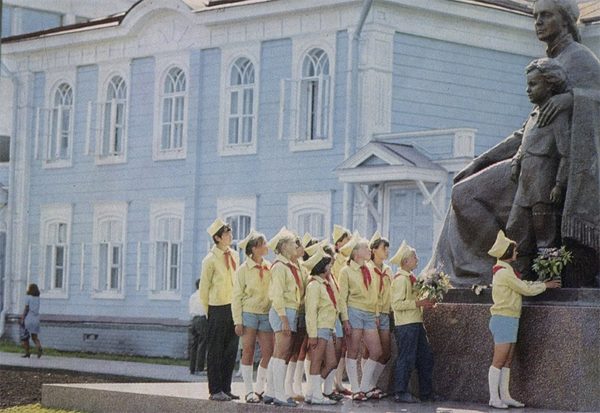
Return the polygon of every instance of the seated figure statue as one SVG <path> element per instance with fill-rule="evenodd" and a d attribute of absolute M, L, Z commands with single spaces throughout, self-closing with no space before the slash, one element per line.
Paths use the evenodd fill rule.
<path fill-rule="evenodd" d="M 581 39 L 576 25 L 579 17 L 579 9 L 575 0 L 537 0 L 534 5 L 535 30 L 538 39 L 547 44 L 547 56 L 554 59 L 565 69 L 572 90 L 552 96 L 540 109 L 537 123 L 541 129 L 565 113 L 570 118 L 571 132 L 568 152 L 570 157 L 563 203 L 560 228 L 560 239 L 556 243 L 564 244 L 573 252 L 574 260 L 563 275 L 563 287 L 596 287 L 599 267 L 600 228 L 600 62 L 591 51 L 580 43 Z M 490 283 L 493 260 L 486 255 L 484 245 L 491 245 L 499 229 L 506 230 L 517 190 L 517 183 L 511 179 L 511 164 L 523 140 L 524 127 L 478 157 L 455 176 L 449 211 L 429 265 L 445 271 L 452 277 L 455 286 Z"/>

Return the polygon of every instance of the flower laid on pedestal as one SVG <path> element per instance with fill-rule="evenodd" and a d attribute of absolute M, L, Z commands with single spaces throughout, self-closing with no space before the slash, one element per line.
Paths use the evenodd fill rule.
<path fill-rule="evenodd" d="M 436 269 L 429 269 L 420 274 L 414 286 L 416 290 L 419 299 L 430 299 L 439 302 L 443 301 L 444 294 L 452 287 L 449 276 L 445 273 Z"/>
<path fill-rule="evenodd" d="M 533 262 L 532 268 L 538 275 L 538 281 L 546 281 L 554 279 L 560 280 L 562 272 L 566 265 L 572 261 L 572 253 L 565 248 L 565 245 L 560 248 L 541 248 Z"/>

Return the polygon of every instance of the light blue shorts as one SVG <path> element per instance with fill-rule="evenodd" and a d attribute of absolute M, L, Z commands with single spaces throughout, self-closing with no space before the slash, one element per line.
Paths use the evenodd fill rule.
<path fill-rule="evenodd" d="M 329 340 L 333 340 L 333 335 L 334 333 L 332 329 L 324 328 L 318 328 L 317 337 L 318 338 L 323 339 L 329 341 Z"/>
<path fill-rule="evenodd" d="M 360 310 L 352 307 L 348 307 L 348 315 L 350 324 L 353 329 L 375 330 L 377 329 L 376 320 L 376 316 L 374 312 L 369 312 Z"/>
<path fill-rule="evenodd" d="M 336 338 L 343 338 L 344 336 L 342 325 L 342 324 L 339 317 L 336 319 L 335 326 L 335 334 Z"/>
<path fill-rule="evenodd" d="M 489 328 L 493 336 L 494 342 L 495 344 L 516 343 L 517 339 L 519 324 L 519 318 L 496 315 L 492 315 L 489 324 Z"/>
<path fill-rule="evenodd" d="M 278 332 L 282 331 L 282 325 L 281 318 L 272 307 L 269 312 L 269 322 L 274 332 Z M 297 332 L 297 312 L 295 309 L 287 308 L 285 310 L 289 325 L 292 332 Z"/>
<path fill-rule="evenodd" d="M 389 314 L 381 313 L 380 312 L 379 319 L 379 329 L 382 330 L 390 330 L 390 319 Z"/>
<path fill-rule="evenodd" d="M 264 332 L 273 332 L 269 320 L 269 314 L 259 314 L 247 312 L 242 312 L 242 323 L 244 327 Z"/>

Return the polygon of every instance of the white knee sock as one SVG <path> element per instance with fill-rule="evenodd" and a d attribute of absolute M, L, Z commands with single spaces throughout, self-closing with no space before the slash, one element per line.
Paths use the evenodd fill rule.
<path fill-rule="evenodd" d="M 377 387 L 377 383 L 382 373 L 385 368 L 385 364 L 379 363 L 381 362 L 376 362 L 376 366 L 372 378 L 370 387 L 373 388 Z"/>
<path fill-rule="evenodd" d="M 272 358 L 271 362 L 273 365 L 273 382 L 275 393 L 275 398 L 281 401 L 286 401 L 288 397 L 286 396 L 285 387 L 285 383 L 286 371 L 287 367 L 283 359 Z"/>
<path fill-rule="evenodd" d="M 302 380 L 304 372 L 304 366 L 305 362 L 303 361 L 297 361 L 293 379 L 293 383 L 292 388 L 295 395 L 301 395 L 303 394 L 302 387 Z"/>
<path fill-rule="evenodd" d="M 362 372 L 362 375 L 360 387 L 361 391 L 366 392 L 372 389 L 371 384 L 373 377 L 374 371 L 376 367 L 377 363 L 375 360 L 367 359 L 364 364 L 364 368 Z"/>
<path fill-rule="evenodd" d="M 267 370 L 267 374 L 265 396 L 274 397 L 275 397 L 275 393 L 274 376 L 273 371 L 275 363 L 274 364 L 273 358 L 271 358 L 268 365 Z"/>
<path fill-rule="evenodd" d="M 512 407 L 524 407 L 524 404 L 512 398 L 509 391 L 510 373 L 510 368 L 502 367 L 500 375 L 500 398 L 502 402 Z"/>
<path fill-rule="evenodd" d="M 310 374 L 311 360 L 307 357 L 304 361 L 304 374 L 306 378 L 306 379 L 308 383 L 308 378 Z"/>
<path fill-rule="evenodd" d="M 333 393 L 334 381 L 337 369 L 333 369 L 328 375 L 324 383 L 323 393 L 329 395 Z"/>
<path fill-rule="evenodd" d="M 316 374 L 318 375 L 310 375 L 311 387 L 311 396 L 309 396 L 313 399 L 320 400 L 323 398 L 322 392 L 321 379 L 322 381 L 320 374 Z"/>
<path fill-rule="evenodd" d="M 240 368 L 245 388 L 245 394 L 251 393 L 254 391 L 253 388 L 253 365 L 248 365 L 240 364 Z"/>
<path fill-rule="evenodd" d="M 498 408 L 507 408 L 507 405 L 503 403 L 500 399 L 499 394 L 499 389 L 501 369 L 495 368 L 493 365 L 489 367 L 488 376 L 489 392 L 490 396 L 489 405 Z"/>
<path fill-rule="evenodd" d="M 296 367 L 296 362 L 290 362 L 287 364 L 287 368 L 285 378 L 285 387 L 286 399 L 294 396 L 294 392 L 292 387 L 294 375 Z"/>
<path fill-rule="evenodd" d="M 360 388 L 358 379 L 357 364 L 357 360 L 355 359 L 346 358 L 345 363 L 347 372 L 351 387 L 351 392 L 356 393 L 360 391 Z"/>
<path fill-rule="evenodd" d="M 259 394 L 263 393 L 265 390 L 265 386 L 267 375 L 267 369 L 264 368 L 259 365 L 257 370 L 256 383 L 255 381 L 254 391 Z"/>

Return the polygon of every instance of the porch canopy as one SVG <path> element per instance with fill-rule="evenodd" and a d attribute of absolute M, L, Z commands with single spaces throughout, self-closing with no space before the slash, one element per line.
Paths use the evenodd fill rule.
<path fill-rule="evenodd" d="M 371 141 L 337 167 L 334 172 L 341 182 L 351 184 L 362 194 L 373 217 L 379 220 L 381 215 L 373 201 L 378 191 L 366 192 L 362 185 L 378 185 L 393 182 L 414 182 L 424 196 L 424 204 L 431 204 L 435 215 L 441 220 L 444 216 L 434 199 L 439 191 L 448 181 L 448 171 L 432 161 L 412 145 L 379 141 Z M 431 191 L 427 188 L 429 183 L 429 187 L 435 185 Z"/>

